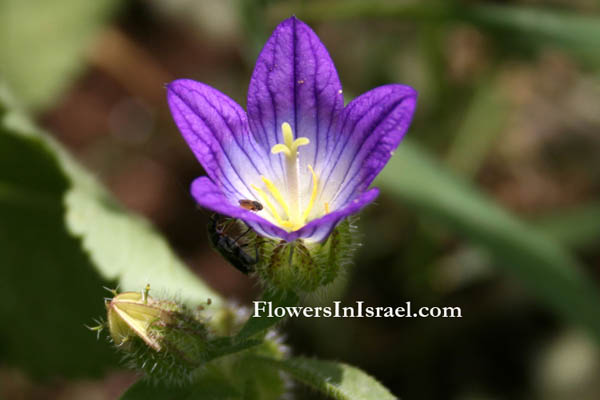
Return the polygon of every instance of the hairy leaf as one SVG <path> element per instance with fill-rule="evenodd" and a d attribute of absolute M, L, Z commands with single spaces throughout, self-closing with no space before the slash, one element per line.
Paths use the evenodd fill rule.
<path fill-rule="evenodd" d="M 287 373 L 297 380 L 336 400 L 391 400 L 398 399 L 375 379 L 359 369 L 342 363 L 298 357 L 285 360 L 276 360 L 264 358 L 259 359 Z"/>
<path fill-rule="evenodd" d="M 210 297 L 217 308 L 220 298 L 184 266 L 161 236 L 144 220 L 122 209 L 90 174 L 86 172 L 52 139 L 40 132 L 18 113 L 8 110 L 11 104 L 5 91 L 0 88 L 0 170 L 0 287 L 2 298 L 0 305 L 0 355 L 5 363 L 18 365 L 39 376 L 58 375 L 82 376 L 99 373 L 109 366 L 116 367 L 116 358 L 108 345 L 98 342 L 94 334 L 85 328 L 85 324 L 94 324 L 93 319 L 105 315 L 103 297 L 107 295 L 102 285 L 119 285 L 122 290 L 141 290 L 147 282 L 157 291 L 178 295 L 192 303 L 204 302 Z"/>

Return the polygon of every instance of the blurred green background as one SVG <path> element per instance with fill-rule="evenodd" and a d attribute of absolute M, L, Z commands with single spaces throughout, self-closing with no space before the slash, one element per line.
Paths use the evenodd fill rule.
<path fill-rule="evenodd" d="M 590 0 L 452 1 L 96 0 L 0 0 L 0 353 L 0 399 L 115 399 L 136 377 L 120 368 L 112 348 L 84 328 L 103 313 L 103 284 L 138 290 L 147 281 L 157 281 L 180 297 L 212 295 L 247 305 L 260 294 L 256 283 L 235 270 L 209 248 L 205 231 L 209 213 L 198 209 L 187 192 L 190 181 L 204 173 L 173 124 L 166 104 L 164 84 L 176 78 L 194 78 L 221 90 L 243 105 L 256 55 L 277 23 L 293 14 L 310 24 L 325 43 L 337 67 L 348 100 L 378 85 L 395 82 L 414 86 L 420 93 L 416 117 L 406 138 L 376 183 L 383 189 L 377 205 L 366 209 L 359 222 L 363 245 L 343 285 L 307 302 L 363 301 L 373 306 L 462 306 L 463 319 L 294 319 L 283 328 L 294 354 L 345 361 L 366 370 L 403 399 L 596 399 L 600 397 L 600 88 L 600 3 Z M 146 221 L 130 215 L 121 205 L 150 220 L 188 267 L 219 294 L 189 279 L 185 268 Z M 296 388 L 299 398 L 318 398 L 307 389 Z M 90 171 L 85 173 L 63 148 Z"/>

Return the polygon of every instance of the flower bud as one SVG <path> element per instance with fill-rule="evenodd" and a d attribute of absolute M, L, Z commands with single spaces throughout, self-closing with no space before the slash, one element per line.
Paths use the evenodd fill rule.
<path fill-rule="evenodd" d="M 206 323 L 184 306 L 168 300 L 157 300 L 148 296 L 149 286 L 143 292 L 126 292 L 117 294 L 106 303 L 108 315 L 108 328 L 113 342 L 124 354 L 130 367 L 144 371 L 150 377 L 166 378 L 175 383 L 189 380 L 193 370 L 202 365 L 208 350 L 208 333 Z"/>
<path fill-rule="evenodd" d="M 289 353 L 282 339 L 275 330 L 270 330 L 262 337 L 239 338 L 238 334 L 251 315 L 248 309 L 222 303 L 219 308 L 211 311 L 210 319 L 204 319 L 200 314 L 205 308 L 201 306 L 194 312 L 176 301 L 158 300 L 148 296 L 149 286 L 141 292 L 114 293 L 114 297 L 106 301 L 108 321 L 90 329 L 99 333 L 105 326 L 109 327 L 109 337 L 123 355 L 128 366 L 144 373 L 145 377 L 156 383 L 166 386 L 178 385 L 183 386 L 197 382 L 216 382 L 218 387 L 222 381 L 232 388 L 243 388 L 244 398 L 249 396 L 266 400 L 281 399 L 288 387 L 279 371 L 256 362 L 256 356 L 281 359 Z"/>

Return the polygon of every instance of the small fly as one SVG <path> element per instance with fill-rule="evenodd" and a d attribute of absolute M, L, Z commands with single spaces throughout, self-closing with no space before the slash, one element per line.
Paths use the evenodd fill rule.
<path fill-rule="evenodd" d="M 240 199 L 239 201 L 239 205 L 243 208 L 247 210 L 256 212 L 262 210 L 263 206 L 260 202 L 252 200 L 244 199 Z"/>
<path fill-rule="evenodd" d="M 222 226 L 228 223 L 221 224 L 218 216 L 213 214 L 208 225 L 208 235 L 211 246 L 224 257 L 227 261 L 244 274 L 248 274 L 253 268 L 258 261 L 258 249 L 256 249 L 256 253 L 254 258 L 249 255 L 243 248 L 249 245 L 248 243 L 240 244 L 239 240 L 249 232 L 250 227 L 236 238 L 234 238 L 225 233 L 227 226 Z"/>

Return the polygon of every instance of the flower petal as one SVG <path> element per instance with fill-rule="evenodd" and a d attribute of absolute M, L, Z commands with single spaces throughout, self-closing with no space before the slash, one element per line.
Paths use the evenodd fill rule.
<path fill-rule="evenodd" d="M 348 201 L 367 188 L 388 161 L 409 127 L 416 106 L 417 92 L 409 86 L 395 84 L 378 87 L 358 97 L 346 106 L 339 118 L 337 128 L 341 133 L 341 137 L 327 162 L 328 171 L 324 173 L 322 201 L 328 201 L 333 209 L 344 206 Z"/>
<path fill-rule="evenodd" d="M 308 163 L 317 169 L 335 143 L 333 127 L 337 115 L 343 108 L 343 99 L 341 85 L 334 65 L 326 49 L 312 29 L 296 18 L 292 17 L 284 21 L 277 27 L 259 55 L 251 80 L 248 93 L 248 113 L 250 128 L 257 141 L 268 151 L 276 144 L 282 141 L 281 125 L 286 121 L 290 124 L 295 137 L 308 137 L 311 144 L 300 149 L 300 164 L 304 171 Z M 281 155 L 269 157 L 274 166 L 280 168 L 280 177 L 284 176 Z"/>
<path fill-rule="evenodd" d="M 301 238 L 309 242 L 317 242 L 325 240 L 338 223 L 348 216 L 359 212 L 362 208 L 370 203 L 378 196 L 379 190 L 375 187 L 362 194 L 343 208 L 330 213 L 318 219 L 312 221 L 297 231 L 288 232 L 261 217 L 258 213 L 252 212 L 240 207 L 230 204 L 220 188 L 207 177 L 199 177 L 191 184 L 191 192 L 198 204 L 217 213 L 242 220 L 259 234 L 263 236 L 290 241 Z"/>
<path fill-rule="evenodd" d="M 322 217 L 312 221 L 297 231 L 289 233 L 286 240 L 290 241 L 298 238 L 302 238 L 310 242 L 319 242 L 325 240 L 336 226 L 345 218 L 360 211 L 364 207 L 373 201 L 379 195 L 379 188 L 373 188 L 361 194 L 347 204 L 342 208 L 327 214 Z"/>
<path fill-rule="evenodd" d="M 212 180 L 219 185 L 226 194 L 230 203 L 236 204 L 239 199 L 256 199 L 254 193 L 248 186 L 253 182 L 260 182 L 260 175 L 269 171 L 260 157 L 253 157 L 254 153 L 259 153 L 259 146 L 249 132 L 245 113 L 239 105 L 227 96 L 205 84 L 191 80 L 181 79 L 168 84 L 168 102 L 175 122 L 190 147 Z"/>
<path fill-rule="evenodd" d="M 245 222 L 260 235 L 275 238 L 287 238 L 288 232 L 274 225 L 260 216 L 259 214 L 231 204 L 221 189 L 207 177 L 199 177 L 192 182 L 191 189 L 192 195 L 198 204 L 217 213 L 234 218 L 239 218 Z"/>

